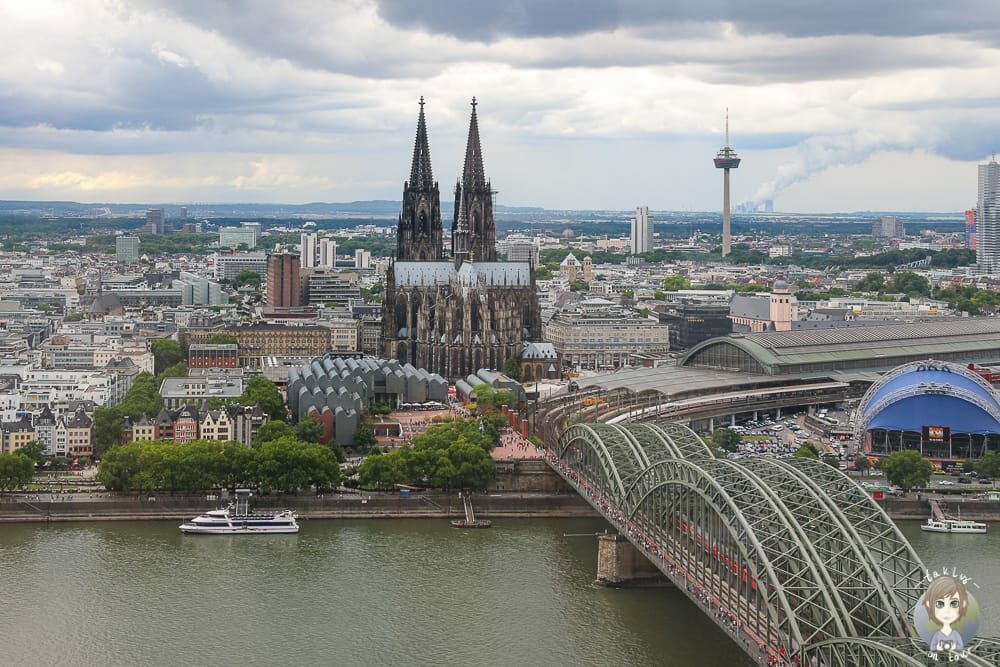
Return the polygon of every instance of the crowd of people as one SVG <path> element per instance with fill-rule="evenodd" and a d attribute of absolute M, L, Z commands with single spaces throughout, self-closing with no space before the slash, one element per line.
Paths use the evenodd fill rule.
<path fill-rule="evenodd" d="M 657 541 L 651 538 L 629 518 L 598 489 L 564 462 L 552 450 L 547 450 L 545 455 L 548 462 L 554 467 L 579 490 L 584 493 L 599 507 L 602 514 L 612 522 L 619 531 L 627 535 L 632 543 L 641 546 L 644 551 L 658 560 L 662 570 L 673 580 L 683 577 L 689 596 L 700 604 L 726 628 L 745 645 L 758 648 L 758 658 L 769 666 L 799 665 L 799 659 L 796 655 L 789 662 L 784 646 L 779 647 L 777 653 L 756 634 L 739 622 L 738 616 L 707 591 L 689 578 L 685 570 L 665 552 Z"/>

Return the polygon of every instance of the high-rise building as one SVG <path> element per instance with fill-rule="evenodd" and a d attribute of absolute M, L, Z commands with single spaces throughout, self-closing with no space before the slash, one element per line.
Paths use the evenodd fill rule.
<path fill-rule="evenodd" d="M 165 234 L 165 214 L 164 209 L 147 209 L 145 213 L 146 221 L 146 231 L 152 234 Z"/>
<path fill-rule="evenodd" d="M 641 206 L 636 208 L 636 217 L 632 220 L 631 231 L 631 244 L 630 249 L 632 254 L 640 254 L 649 252 L 651 248 L 653 232 L 652 220 L 650 216 L 648 207 Z"/>
<path fill-rule="evenodd" d="M 273 308 L 279 308 L 296 307 L 301 305 L 300 261 L 296 254 L 269 254 L 267 266 L 267 281 L 266 290 L 267 304 Z"/>
<path fill-rule="evenodd" d="M 882 241 L 889 241 L 902 239 L 906 237 L 905 227 L 901 221 L 895 216 L 883 216 L 881 219 L 873 223 L 873 229 L 872 234 L 875 240 Z"/>
<path fill-rule="evenodd" d="M 978 197 L 976 213 L 976 240 L 977 264 L 982 271 L 989 274 L 1000 274 L 1000 166 L 994 158 L 988 164 L 978 166 Z"/>
<path fill-rule="evenodd" d="M 976 250 L 976 209 L 970 209 L 965 211 L 965 245 L 967 249 Z"/>
<path fill-rule="evenodd" d="M 316 268 L 317 243 L 317 234 L 310 232 L 300 234 L 300 259 L 302 268 Z"/>
<path fill-rule="evenodd" d="M 355 268 L 360 269 L 367 269 L 371 267 L 371 251 L 360 249 L 356 249 L 355 254 Z"/>
<path fill-rule="evenodd" d="M 139 245 L 140 241 L 139 237 L 133 236 L 118 236 L 116 239 L 116 261 L 123 264 L 130 264 L 139 262 Z"/>
<path fill-rule="evenodd" d="M 326 268 L 336 268 L 337 243 L 334 239 L 324 238 L 319 241 L 319 266 Z"/>
<path fill-rule="evenodd" d="M 772 199 L 767 199 L 764 203 L 764 212 L 769 213 L 774 213 L 774 204 Z"/>
<path fill-rule="evenodd" d="M 181 219 L 187 219 L 188 214 L 188 210 L 186 206 L 181 206 L 180 209 L 180 215 Z"/>

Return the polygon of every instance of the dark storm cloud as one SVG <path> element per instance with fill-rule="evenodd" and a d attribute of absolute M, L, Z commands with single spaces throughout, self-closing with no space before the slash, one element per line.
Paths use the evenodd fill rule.
<path fill-rule="evenodd" d="M 1000 26 L 1000 4 L 993 0 L 841 0 L 821 2 L 810 0 L 522 0 L 511 2 L 469 2 L 465 0 L 444 0 L 417 2 L 410 0 L 377 0 L 381 17 L 398 27 L 415 28 L 468 40 L 492 41 L 505 37 L 536 37 L 569 36 L 614 30 L 618 28 L 641 28 L 660 23 L 679 23 L 730 22 L 746 33 L 774 33 L 794 37 L 858 34 L 897 36 L 914 36 L 944 33 L 960 33 Z"/>

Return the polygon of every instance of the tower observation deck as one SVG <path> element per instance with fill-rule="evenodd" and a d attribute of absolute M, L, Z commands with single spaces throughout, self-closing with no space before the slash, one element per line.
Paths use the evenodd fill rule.
<path fill-rule="evenodd" d="M 739 167 L 741 161 L 734 149 L 730 147 L 729 135 L 728 112 L 727 108 L 726 115 L 725 145 L 717 154 L 714 160 L 715 168 L 724 170 L 723 217 L 723 226 L 722 257 L 727 256 L 731 251 L 731 229 L 730 206 L 730 169 L 735 169 Z"/>

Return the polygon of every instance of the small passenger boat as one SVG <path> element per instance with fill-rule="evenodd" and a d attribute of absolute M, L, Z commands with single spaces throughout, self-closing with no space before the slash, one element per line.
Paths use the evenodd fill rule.
<path fill-rule="evenodd" d="M 210 511 L 180 525 L 180 530 L 185 533 L 196 534 L 264 534 L 299 533 L 296 513 L 288 509 L 273 514 L 252 514 L 249 509 L 249 491 L 237 490 L 236 501 L 225 508 Z"/>
<path fill-rule="evenodd" d="M 929 518 L 925 523 L 921 525 L 921 530 L 928 532 L 951 533 L 985 534 L 987 531 L 987 524 L 970 520 L 952 519 L 948 518 L 940 519 Z"/>

